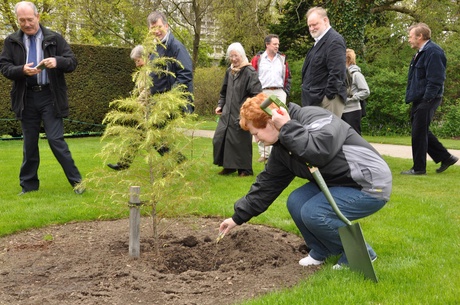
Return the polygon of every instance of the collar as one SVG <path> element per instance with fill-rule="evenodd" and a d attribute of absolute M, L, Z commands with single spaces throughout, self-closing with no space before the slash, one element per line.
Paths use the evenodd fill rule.
<path fill-rule="evenodd" d="M 324 37 L 327 32 L 331 29 L 331 28 L 330 24 L 326 29 L 323 34 L 316 38 L 315 39 L 315 45 L 319 40 L 320 42 L 320 39 Z"/>
<path fill-rule="evenodd" d="M 265 51 L 264 52 L 261 56 L 268 59 L 268 53 L 269 52 Z M 279 55 L 279 53 L 276 53 L 274 57 L 273 56 L 274 59 L 278 57 Z"/>
<path fill-rule="evenodd" d="M 161 41 L 162 43 L 166 45 L 169 39 L 171 31 L 170 33 L 169 29 L 167 33 L 165 36 Z"/>
<path fill-rule="evenodd" d="M 418 52 L 421 52 L 424 48 L 426 45 L 430 40 L 428 40 L 419 48 Z"/>

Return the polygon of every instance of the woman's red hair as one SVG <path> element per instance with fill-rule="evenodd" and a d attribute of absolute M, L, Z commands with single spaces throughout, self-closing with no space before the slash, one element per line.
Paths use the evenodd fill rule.
<path fill-rule="evenodd" d="M 255 128 L 265 128 L 269 119 L 272 118 L 262 110 L 260 106 L 265 100 L 268 96 L 264 93 L 260 93 L 255 96 L 246 100 L 243 104 L 240 110 L 240 125 L 243 130 L 249 130 L 248 123 L 250 121 Z M 275 109 L 278 107 L 272 103 L 269 107 L 271 109 Z"/>

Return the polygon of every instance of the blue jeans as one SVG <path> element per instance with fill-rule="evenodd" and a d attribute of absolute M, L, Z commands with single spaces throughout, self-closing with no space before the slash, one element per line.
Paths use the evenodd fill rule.
<path fill-rule="evenodd" d="M 329 256 L 342 254 L 344 250 L 339 234 L 338 228 L 346 225 L 337 215 L 334 211 L 323 193 L 315 183 L 310 182 L 295 190 L 290 194 L 287 203 L 287 207 L 296 225 L 300 231 L 307 245 L 311 250 L 309 255 L 316 260 L 324 260 Z M 377 199 L 357 189 L 349 187 L 329 187 L 330 191 L 339 209 L 345 217 L 351 221 L 365 217 L 374 213 L 379 210 L 385 205 L 386 201 L 381 199 Z"/>

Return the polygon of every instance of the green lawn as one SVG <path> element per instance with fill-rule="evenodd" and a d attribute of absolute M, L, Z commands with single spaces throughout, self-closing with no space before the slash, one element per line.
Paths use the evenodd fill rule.
<path fill-rule="evenodd" d="M 460 186 L 460 166 L 454 166 L 441 174 L 435 174 L 436 164 L 429 162 L 428 175 L 416 177 L 401 176 L 399 172 L 411 167 L 411 160 L 385 157 L 393 172 L 394 182 L 391 200 L 380 212 L 360 221 L 365 237 L 373 246 L 379 256 L 374 266 L 379 280 L 377 284 L 362 278 L 359 274 L 346 270 L 336 271 L 332 270 L 333 261 L 328 261 L 320 271 L 291 289 L 248 301 L 244 304 L 400 304 L 460 304 L 460 259 L 458 255 L 460 244 L 460 208 L 458 190 Z M 74 194 L 61 169 L 48 147 L 46 140 L 40 140 L 41 161 L 39 173 L 41 184 L 40 191 L 19 196 L 18 172 L 22 157 L 22 141 L 0 141 L 0 159 L 2 166 L 0 180 L 2 194 L 0 200 L 0 237 L 23 230 L 67 222 L 111 219 L 128 217 L 129 210 L 126 204 L 120 204 L 104 195 L 106 185 L 95 186 L 90 184 L 86 193 L 79 195 Z M 212 215 L 224 218 L 232 214 L 234 201 L 244 195 L 254 178 L 221 177 L 216 174 L 220 169 L 212 164 L 212 139 L 199 138 L 194 140 L 191 151 L 187 155 L 191 165 L 184 178 L 192 188 L 183 195 L 195 199 L 188 202 L 176 213 L 200 215 Z M 86 175 L 97 169 L 110 173 L 103 160 L 95 156 L 103 145 L 98 137 L 67 139 L 71 152 L 82 174 Z M 297 178 L 274 203 L 267 212 L 253 219 L 252 222 L 278 227 L 289 232 L 299 234 L 285 207 L 286 198 L 290 191 L 305 182 Z M 254 162 L 255 174 L 262 170 L 263 164 Z M 142 160 L 137 160 L 133 166 L 142 166 Z M 455 143 L 447 146 L 458 148 Z"/>

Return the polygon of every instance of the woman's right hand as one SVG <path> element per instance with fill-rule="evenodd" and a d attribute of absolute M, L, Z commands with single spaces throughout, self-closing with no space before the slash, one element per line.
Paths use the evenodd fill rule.
<path fill-rule="evenodd" d="M 282 107 L 276 110 L 276 111 L 272 109 L 272 120 L 276 129 L 279 130 L 280 130 L 283 125 L 287 123 L 290 119 L 290 116 L 288 112 L 285 108 Z"/>
<path fill-rule="evenodd" d="M 219 228 L 219 232 L 223 234 L 226 234 L 237 225 L 233 220 L 232 218 L 227 218 L 229 219 L 226 219 L 221 223 Z"/>
<path fill-rule="evenodd" d="M 218 115 L 221 115 L 222 113 L 222 107 L 218 107 L 215 109 L 215 113 Z"/>

